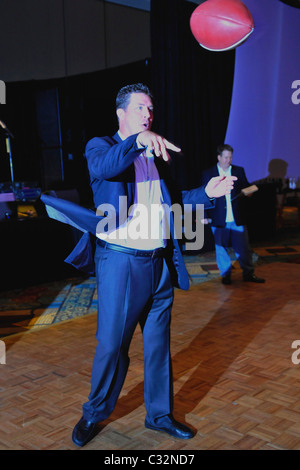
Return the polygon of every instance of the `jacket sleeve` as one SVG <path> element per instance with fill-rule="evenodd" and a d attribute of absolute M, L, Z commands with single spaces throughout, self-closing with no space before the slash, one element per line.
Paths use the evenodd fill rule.
<path fill-rule="evenodd" d="M 202 204 L 204 205 L 204 209 L 212 209 L 214 206 L 214 199 L 210 199 L 207 195 L 205 191 L 205 185 L 204 185 L 197 188 L 186 191 L 182 191 L 182 200 L 183 204 L 190 204 L 194 206 L 193 209 L 196 209 L 196 204 Z"/>
<path fill-rule="evenodd" d="M 214 208 L 215 204 L 214 199 L 209 199 L 205 191 L 205 188 L 208 182 L 211 178 L 211 176 L 206 172 L 205 171 L 202 175 L 201 180 L 201 184 L 202 185 L 197 188 L 188 191 L 184 191 L 183 194 L 183 203 L 186 204 L 190 203 L 197 204 L 202 204 L 204 205 L 204 209 L 210 209 Z"/>
<path fill-rule="evenodd" d="M 133 162 L 136 157 L 140 154 L 143 149 L 138 148 L 136 141 L 137 134 L 136 134 L 129 137 L 121 143 L 117 143 L 114 145 L 103 138 L 96 137 L 90 140 L 86 145 L 85 154 L 91 179 L 99 179 L 103 180 L 112 178 L 118 175 L 127 169 Z"/>

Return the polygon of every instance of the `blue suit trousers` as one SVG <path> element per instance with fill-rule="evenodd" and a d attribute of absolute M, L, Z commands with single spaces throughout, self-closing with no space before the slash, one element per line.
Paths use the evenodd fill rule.
<path fill-rule="evenodd" d="M 97 246 L 95 259 L 98 295 L 98 319 L 96 337 L 98 342 L 93 363 L 91 382 L 91 390 L 87 402 L 83 404 L 83 416 L 89 421 L 98 422 L 107 418 L 113 411 L 123 385 L 129 366 L 129 348 L 133 334 L 138 324 L 141 326 L 144 346 L 144 398 L 148 421 L 153 424 L 162 417 L 171 413 L 173 409 L 173 386 L 170 347 L 170 326 L 171 310 L 173 302 L 173 289 L 166 261 L 163 257 L 147 258 L 110 250 L 103 247 Z"/>
<path fill-rule="evenodd" d="M 230 257 L 228 253 L 228 246 L 231 244 L 236 256 L 245 276 L 254 272 L 254 267 L 252 259 L 252 252 L 249 245 L 247 226 L 242 225 L 238 225 L 234 222 L 227 222 L 225 227 L 211 227 L 215 242 L 216 255 L 216 259 L 218 267 L 222 276 L 230 275 L 232 269 Z"/>

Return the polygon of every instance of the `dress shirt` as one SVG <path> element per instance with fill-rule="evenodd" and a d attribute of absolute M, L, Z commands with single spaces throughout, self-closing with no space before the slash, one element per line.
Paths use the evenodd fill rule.
<path fill-rule="evenodd" d="M 166 231 L 166 214 L 164 209 L 160 183 L 160 178 L 155 163 L 153 154 L 142 147 L 144 149 L 134 162 L 135 174 L 135 189 L 134 204 L 129 208 L 127 220 L 117 228 L 105 233 L 101 233 L 97 234 L 98 237 L 107 242 L 130 248 L 144 250 L 152 250 L 166 246 L 166 241 L 165 237 Z M 120 139 L 125 140 L 121 133 L 119 132 Z"/>
<path fill-rule="evenodd" d="M 232 222 L 234 221 L 234 217 L 232 209 L 231 197 L 231 193 L 225 195 L 226 201 L 226 220 L 225 218 L 226 223 L 228 222 Z M 231 176 L 231 166 L 226 170 L 224 170 L 217 164 L 218 169 L 220 177 L 221 176 Z"/>

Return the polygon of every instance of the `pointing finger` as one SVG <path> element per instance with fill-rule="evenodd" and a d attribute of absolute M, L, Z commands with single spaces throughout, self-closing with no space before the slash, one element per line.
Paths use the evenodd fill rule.
<path fill-rule="evenodd" d="M 181 152 L 181 148 L 178 147 L 170 142 L 166 139 L 164 139 L 164 143 L 167 149 L 168 148 L 170 150 L 177 152 Z"/>

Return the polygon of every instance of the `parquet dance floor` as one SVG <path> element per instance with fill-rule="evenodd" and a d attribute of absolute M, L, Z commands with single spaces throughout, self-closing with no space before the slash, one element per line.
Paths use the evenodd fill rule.
<path fill-rule="evenodd" d="M 300 365 L 297 350 L 292 348 L 293 342 L 300 339 L 300 265 L 280 262 L 258 266 L 256 274 L 267 279 L 266 284 L 260 285 L 242 282 L 239 270 L 234 271 L 232 286 L 223 286 L 218 278 L 192 286 L 189 292 L 176 290 L 172 321 L 172 347 L 174 382 L 174 416 L 190 425 L 197 433 L 193 440 L 183 441 L 144 428 L 142 336 L 137 328 L 130 350 L 131 363 L 124 387 L 116 408 L 111 417 L 99 427 L 100 432 L 83 450 L 99 449 L 112 450 L 211 450 L 300 449 Z M 6 337 L 6 364 L 0 364 L 0 449 L 75 450 L 71 437 L 73 427 L 81 416 L 81 406 L 88 396 L 91 367 L 95 347 L 96 313 L 87 315 L 40 329 Z"/>

